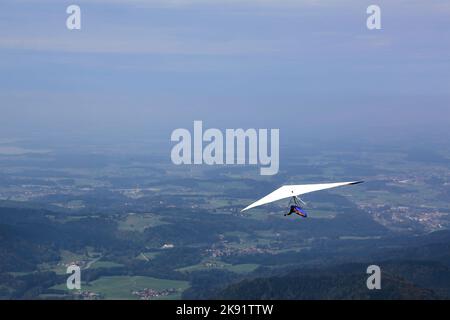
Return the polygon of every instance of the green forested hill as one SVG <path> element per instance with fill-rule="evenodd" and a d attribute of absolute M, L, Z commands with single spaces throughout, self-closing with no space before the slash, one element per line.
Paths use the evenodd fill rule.
<path fill-rule="evenodd" d="M 436 299 L 448 297 L 439 284 L 438 280 L 450 281 L 449 269 L 441 266 L 432 266 L 425 262 L 421 268 L 416 262 L 413 266 L 406 262 L 389 262 L 382 270 L 382 290 L 368 290 L 366 286 L 366 280 L 368 276 L 365 272 L 366 265 L 358 264 L 341 266 L 330 269 L 315 271 L 311 270 L 307 271 L 299 269 L 284 276 L 261 278 L 250 280 L 245 280 L 227 287 L 216 294 L 215 298 L 220 299 L 287 299 L 291 300 L 314 299 Z M 404 272 L 408 272 L 407 277 L 399 276 Z M 433 267 L 439 272 L 433 274 Z M 406 278 L 414 279 L 413 282 Z M 446 275 L 444 280 L 442 275 Z"/>

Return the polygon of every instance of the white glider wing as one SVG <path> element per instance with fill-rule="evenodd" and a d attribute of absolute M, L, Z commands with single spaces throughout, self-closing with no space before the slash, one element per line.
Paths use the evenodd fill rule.
<path fill-rule="evenodd" d="M 283 186 L 264 197 L 248 206 L 240 211 L 243 211 L 259 206 L 266 204 L 283 199 L 292 197 L 297 196 L 308 193 L 337 187 L 361 183 L 364 181 L 355 181 L 353 182 L 327 183 L 321 184 L 292 185 L 287 185 Z"/>

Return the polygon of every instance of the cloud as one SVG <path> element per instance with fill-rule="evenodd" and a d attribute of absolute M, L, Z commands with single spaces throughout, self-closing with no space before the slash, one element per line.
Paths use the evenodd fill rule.
<path fill-rule="evenodd" d="M 43 52 L 57 52 L 90 53 L 135 54 L 172 54 L 195 55 L 238 55 L 261 54 L 269 54 L 279 52 L 278 46 L 273 46 L 273 42 L 261 40 L 242 39 L 214 40 L 188 39 L 180 37 L 173 37 L 161 35 L 153 37 L 148 36 L 138 37 L 111 37 L 107 35 L 92 35 L 90 34 L 84 37 L 74 38 L 63 36 L 56 37 L 52 36 L 27 36 L 23 35 L 9 36 L 4 36 L 0 38 L 0 48 L 7 49 L 36 51 Z"/>
<path fill-rule="evenodd" d="M 377 33 L 368 33 L 365 27 L 365 18 L 364 1 L 348 0 L 339 3 L 322 0 L 91 0 L 77 0 L 78 5 L 87 5 L 82 13 L 83 21 L 82 31 L 68 31 L 65 27 L 65 5 L 53 7 L 57 0 L 43 0 L 38 2 L 53 5 L 39 6 L 36 1 L 22 0 L 13 2 L 0 15 L 0 48 L 20 51 L 129 54 L 254 56 L 258 55 L 295 58 L 332 56 L 337 57 L 366 53 L 379 55 L 396 53 L 410 56 L 438 56 L 448 52 L 448 44 L 438 44 L 437 39 L 445 37 L 446 29 L 436 31 L 437 26 L 448 24 L 445 14 L 436 14 L 420 17 L 424 5 L 416 1 L 383 4 L 383 30 Z M 123 11 L 121 7 L 110 8 L 110 4 L 127 5 L 191 7 L 185 10 L 158 9 L 144 10 L 134 7 Z M 253 10 L 258 5 L 269 5 L 286 9 L 275 10 L 268 8 Z M 431 0 L 430 4 L 441 7 L 446 5 L 444 1 Z M 205 7 L 215 5 L 228 5 L 226 10 Z M 245 4 L 250 5 L 244 10 L 235 9 Z M 306 10 L 299 6 L 317 6 Z M 426 42 L 428 46 L 417 46 L 421 42 Z M 295 10 L 287 6 L 298 6 Z M 241 16 L 235 12 L 246 12 Z M 333 5 L 337 8 L 323 8 Z M 108 7 L 104 11 L 102 4 Z M 415 22 L 418 17 L 421 24 Z"/>

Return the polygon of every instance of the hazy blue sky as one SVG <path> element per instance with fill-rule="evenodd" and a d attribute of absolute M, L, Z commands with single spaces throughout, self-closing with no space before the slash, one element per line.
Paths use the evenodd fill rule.
<path fill-rule="evenodd" d="M 168 137 L 172 130 L 179 127 L 191 127 L 193 119 L 204 120 L 206 126 L 226 128 L 245 127 L 281 128 L 286 136 L 319 135 L 362 135 L 385 136 L 424 131 L 438 132 L 450 126 L 450 2 L 434 0 L 401 1 L 247 0 L 106 0 L 72 1 L 2 0 L 0 6 L 0 137 L 29 136 L 34 133 L 61 137 L 79 135 L 95 137 L 109 135 L 142 138 L 160 132 Z M 65 26 L 67 5 L 76 3 L 82 8 L 82 31 L 68 31 Z M 369 31 L 366 27 L 366 7 L 374 2 L 382 8 L 382 30 Z"/>

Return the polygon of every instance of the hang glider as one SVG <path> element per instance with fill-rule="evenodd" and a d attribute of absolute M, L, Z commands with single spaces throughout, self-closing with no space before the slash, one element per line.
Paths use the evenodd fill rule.
<path fill-rule="evenodd" d="M 337 187 L 362 183 L 364 181 L 354 181 L 352 182 L 326 183 L 320 184 L 293 185 L 287 185 L 283 186 L 264 197 L 248 206 L 241 211 L 245 211 L 250 209 L 273 202 L 283 199 L 289 198 L 293 198 L 301 201 L 298 196 L 308 193 Z"/>

